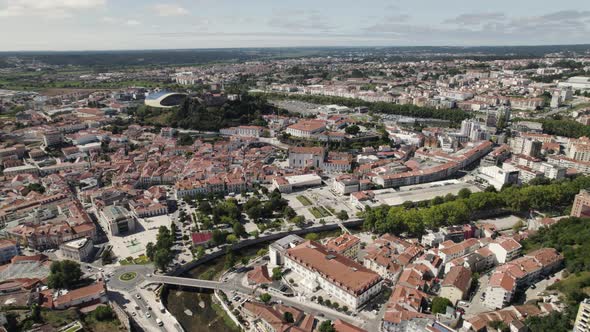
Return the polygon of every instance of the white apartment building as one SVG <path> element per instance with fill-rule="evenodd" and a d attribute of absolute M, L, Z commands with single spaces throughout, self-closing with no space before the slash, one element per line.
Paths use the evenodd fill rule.
<path fill-rule="evenodd" d="M 511 238 L 505 237 L 500 237 L 494 240 L 496 241 L 490 243 L 488 247 L 496 257 L 496 259 L 499 264 L 503 264 L 515 258 L 520 254 L 522 247 L 517 241 Z"/>

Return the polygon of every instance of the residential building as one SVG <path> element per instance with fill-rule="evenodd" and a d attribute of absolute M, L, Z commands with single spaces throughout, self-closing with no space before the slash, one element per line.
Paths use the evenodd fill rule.
<path fill-rule="evenodd" d="M 503 264 L 515 258 L 520 254 L 522 247 L 517 241 L 511 238 L 507 237 L 500 237 L 490 243 L 488 247 L 490 251 L 494 253 L 496 259 L 499 264 Z"/>
<path fill-rule="evenodd" d="M 584 189 L 582 189 L 575 197 L 572 209 L 570 215 L 577 217 L 590 217 L 590 192 Z"/>
<path fill-rule="evenodd" d="M 471 284 L 471 278 L 472 272 L 468 269 L 462 266 L 457 266 L 450 269 L 449 274 L 448 272 L 441 284 L 440 296 L 448 299 L 454 304 L 461 300 L 463 300 L 467 298 Z"/>
<path fill-rule="evenodd" d="M 19 247 L 17 242 L 12 240 L 2 239 L 0 239 L 0 265 L 10 262 L 11 259 L 19 254 Z"/>
<path fill-rule="evenodd" d="M 358 255 L 358 252 L 360 248 L 360 239 L 355 236 L 345 232 L 341 235 L 337 237 L 329 239 L 325 244 L 326 248 L 331 251 L 338 253 L 351 259 L 356 260 Z"/>
<path fill-rule="evenodd" d="M 580 303 L 573 330 L 575 332 L 590 332 L 590 298 L 586 298 Z"/>

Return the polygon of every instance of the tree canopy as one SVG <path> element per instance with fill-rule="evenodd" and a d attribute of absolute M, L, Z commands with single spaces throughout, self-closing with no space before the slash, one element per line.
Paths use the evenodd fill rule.
<path fill-rule="evenodd" d="M 406 206 L 383 206 L 367 209 L 363 214 L 365 218 L 364 225 L 365 229 L 374 231 L 378 233 L 392 233 L 396 234 L 407 233 L 418 236 L 422 235 L 426 229 L 434 229 L 444 226 L 462 224 L 469 222 L 475 213 L 487 210 L 502 209 L 514 212 L 522 212 L 531 209 L 542 211 L 557 211 L 562 212 L 567 209 L 580 189 L 590 187 L 590 177 L 579 177 L 573 180 L 557 182 L 544 185 L 526 185 L 519 187 L 512 187 L 504 188 L 501 192 L 487 191 L 468 194 L 464 192 L 460 193 L 463 198 L 453 196 L 444 199 L 436 198 L 426 203 L 426 207 L 417 207 L 413 204 Z"/>
<path fill-rule="evenodd" d="M 61 261 L 55 261 L 51 264 L 50 268 L 50 272 L 47 283 L 50 288 L 57 289 L 68 289 L 78 284 L 83 274 L 80 268 L 80 264 L 76 262 L 69 260 L 63 260 Z"/>

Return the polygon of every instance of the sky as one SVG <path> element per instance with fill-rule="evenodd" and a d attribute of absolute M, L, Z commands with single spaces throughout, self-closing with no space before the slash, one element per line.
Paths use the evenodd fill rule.
<path fill-rule="evenodd" d="M 447 46 L 582 44 L 590 43 L 590 0 L 395 0 L 188 0 L 166 1 L 138 0 L 0 0 L 0 51 L 41 50 L 91 50 L 264 47 L 341 46 Z"/>

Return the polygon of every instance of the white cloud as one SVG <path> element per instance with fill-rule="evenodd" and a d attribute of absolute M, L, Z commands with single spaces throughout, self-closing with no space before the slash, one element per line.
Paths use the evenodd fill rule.
<path fill-rule="evenodd" d="M 104 6 L 106 4 L 106 0 L 5 0 L 0 2 L 0 17 L 14 17 L 37 16 L 43 16 L 49 18 L 60 18 L 72 16 L 72 12 L 92 9 Z"/>
<path fill-rule="evenodd" d="M 178 5 L 170 4 L 156 4 L 151 7 L 151 8 L 157 15 L 166 17 L 171 16 L 181 16 L 188 15 L 189 11 L 182 7 Z"/>
<path fill-rule="evenodd" d="M 130 19 L 125 22 L 125 24 L 128 26 L 136 26 L 141 25 L 141 22 L 137 20 L 131 19 Z"/>

